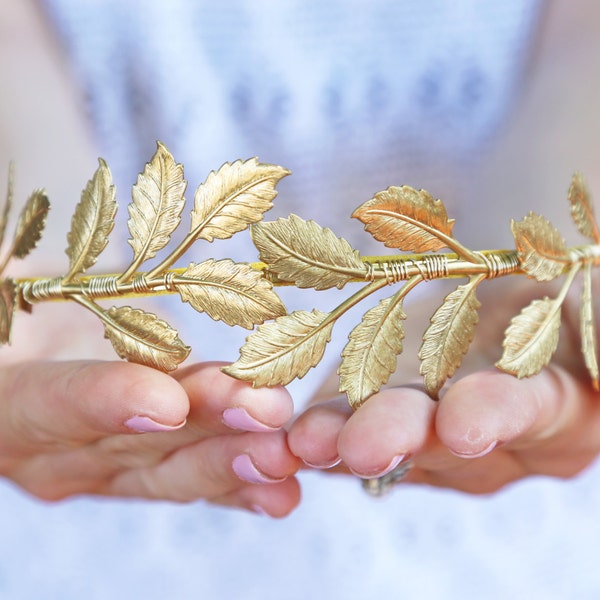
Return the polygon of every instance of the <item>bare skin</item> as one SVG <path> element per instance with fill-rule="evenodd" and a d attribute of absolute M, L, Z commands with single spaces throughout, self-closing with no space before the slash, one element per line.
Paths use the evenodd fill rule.
<path fill-rule="evenodd" d="M 222 374 L 217 364 L 193 365 L 178 371 L 173 377 L 141 366 L 116 361 L 108 345 L 90 345 L 89 339 L 101 339 L 101 333 L 89 315 L 65 305 L 36 306 L 34 318 L 16 318 L 12 347 L 3 349 L 0 370 L 0 473 L 39 498 L 51 500 L 82 494 L 161 499 L 183 502 L 200 499 L 279 517 L 287 514 L 299 503 L 299 487 L 294 475 L 301 462 L 290 453 L 282 426 L 292 418 L 292 399 L 284 389 L 255 390 Z M 75 202 L 98 163 L 79 94 L 70 77 L 59 48 L 38 7 L 33 1 L 14 3 L 0 3 L 0 78 L 7 83 L 0 99 L 0 166 L 14 160 L 17 167 L 15 199 L 25 198 L 35 187 L 46 186 L 52 203 L 51 221 L 68 227 Z M 28 271 L 30 262 L 10 264 L 11 276 L 59 272 L 66 231 L 49 228 L 35 253 L 33 272 Z M 149 418 L 175 430 L 143 433 L 125 425 L 133 417 Z M 259 423 L 234 419 L 232 428 L 223 421 L 226 409 L 244 410 Z M 108 244 L 102 260 L 122 265 L 119 247 Z M 243 455 L 241 475 L 260 476 L 262 483 L 245 482 L 234 470 L 234 460 Z M 97 361 L 80 361 L 80 356 L 93 357 Z M 61 362 L 48 362 L 49 355 Z"/>
<path fill-rule="evenodd" d="M 300 463 L 289 451 L 283 426 L 290 418 L 293 410 L 291 399 L 283 388 L 256 391 L 222 374 L 218 364 L 195 365 L 181 370 L 173 377 L 142 366 L 116 362 L 71 361 L 59 363 L 37 363 L 2 369 L 0 395 L 4 400 L 0 406 L 0 472 L 39 498 L 54 500 L 77 494 L 151 498 L 185 502 L 202 498 L 221 504 L 281 516 L 293 509 L 299 501 L 299 487 L 294 475 Z M 223 421 L 226 409 L 242 409 L 264 426 L 265 431 L 235 430 Z M 243 481 L 232 467 L 237 456 L 247 456 L 268 485 Z M 156 432 L 147 419 L 164 426 L 165 432 Z M 149 426 L 149 432 L 136 431 Z"/>
<path fill-rule="evenodd" d="M 394 457 L 403 455 L 415 465 L 404 480 L 486 494 L 518 479 L 539 474 L 570 478 L 594 461 L 600 450 L 600 399 L 583 371 L 578 330 L 578 290 L 574 288 L 565 307 L 560 347 L 550 367 L 536 377 L 520 381 L 489 368 L 500 357 L 502 332 L 514 315 L 532 299 L 556 293 L 533 282 L 512 280 L 486 284 L 477 336 L 462 370 L 445 390 L 440 402 L 431 401 L 418 387 L 393 387 L 408 382 L 418 382 L 418 368 L 412 361 L 418 349 L 418 339 L 401 356 L 399 377 L 352 415 L 344 400 L 333 400 L 337 383 L 333 376 L 327 389 L 319 393 L 313 406 L 293 424 L 289 438 L 291 450 L 313 466 L 326 466 L 340 460 L 344 461 L 328 472 L 354 472 L 365 477 L 383 473 Z M 472 186 L 471 223 L 478 223 L 468 231 L 471 247 L 510 247 L 512 241 L 508 224 L 510 218 L 520 219 L 531 209 L 549 218 L 572 243 L 581 243 L 569 222 L 566 191 L 571 174 L 576 168 L 584 173 L 592 190 L 600 189 L 597 146 L 600 124 L 595 117 L 600 78 L 598 60 L 598 37 L 595 30 L 599 6 L 594 2 L 578 1 L 576 11 L 571 3 L 557 1 L 549 3 L 542 29 L 516 111 Z M 422 307 L 425 318 L 433 313 L 436 304 Z"/>
<path fill-rule="evenodd" d="M 402 457 L 401 462 L 411 461 L 413 467 L 403 481 L 452 488 L 476 494 L 493 492 L 511 482 L 527 476 L 540 474 L 566 478 L 579 473 L 596 457 L 600 448 L 600 409 L 599 394 L 593 390 L 587 374 L 581 370 L 578 345 L 577 294 L 572 294 L 565 308 L 565 326 L 561 334 L 563 340 L 553 364 L 534 377 L 522 380 L 481 365 L 492 365 L 501 347 L 501 333 L 510 316 L 531 299 L 531 294 L 548 292 L 537 289 L 535 284 L 520 281 L 512 291 L 510 303 L 495 294 L 487 293 L 480 315 L 481 322 L 494 324 L 484 328 L 475 340 L 463 367 L 464 376 L 447 386 L 439 401 L 431 400 L 418 383 L 409 387 L 390 387 L 373 396 L 353 414 L 344 398 L 316 403 L 296 420 L 289 433 L 289 444 L 294 453 L 312 466 L 324 468 L 334 465 L 333 472 L 345 472 L 368 478 L 382 475 Z M 416 356 L 416 348 L 407 348 L 405 352 L 414 354 L 400 358 L 400 363 L 411 363 L 411 356 Z M 405 369 L 401 375 L 405 381 L 412 379 Z"/>
<path fill-rule="evenodd" d="M 36 309 L 35 324 L 18 320 L 14 347 L 4 351 L 0 377 L 0 473 L 42 499 L 57 499 L 80 493 L 188 501 L 200 499 L 283 517 L 299 503 L 299 487 L 294 475 L 303 461 L 320 467 L 343 460 L 335 470 L 375 477 L 401 454 L 416 464 L 406 480 L 486 494 L 524 475 L 547 474 L 566 478 L 582 470 L 600 452 L 600 402 L 572 361 L 576 353 L 567 343 L 552 367 L 537 377 L 523 382 L 480 367 L 491 364 L 499 344 L 499 333 L 516 310 L 501 301 L 490 301 L 480 321 L 498 325 L 482 332 L 470 357 L 482 359 L 466 367 L 466 376 L 449 387 L 438 404 L 414 387 L 394 387 L 376 395 L 354 414 L 325 388 L 319 395 L 321 402 L 296 419 L 287 437 L 283 427 L 293 414 L 291 400 L 285 389 L 254 390 L 223 375 L 215 365 L 193 365 L 169 376 L 135 365 L 104 360 L 111 355 L 104 347 L 90 348 L 86 340 L 98 338 L 96 324 L 64 308 Z M 546 199 L 546 188 L 535 186 L 542 180 L 552 191 L 566 186 L 573 167 L 587 172 L 592 189 L 599 189 L 594 148 L 598 138 L 597 123 L 571 119 L 572 114 L 594 114 L 597 95 L 589 80 L 600 81 L 593 59 L 598 38 L 591 27 L 598 4 L 585 1 L 585 11 L 569 11 L 567 2 L 554 4 L 547 25 L 554 43 L 542 42 L 536 66 L 540 74 L 523 100 L 523 107 L 490 162 L 490 171 L 472 183 L 486 200 L 477 222 L 494 224 L 522 216 L 506 207 L 506 198 Z M 0 165 L 15 157 L 18 167 L 17 198 L 39 185 L 46 184 L 55 203 L 56 222 L 66 223 L 83 184 L 97 164 L 77 91 L 70 80 L 59 51 L 33 3 L 25 2 L 0 4 L 0 23 L 4 28 L 0 56 L 0 78 L 8 84 L 0 102 Z M 251 426 L 236 430 L 223 422 L 226 409 L 241 409 L 269 429 Z M 140 433 L 125 424 L 135 417 L 160 423 L 172 431 Z M 57 241 L 45 237 L 38 264 L 52 272 Z M 468 240 L 476 247 L 492 238 L 484 226 L 472 233 L 483 238 Z M 520 291 L 505 288 L 502 297 L 523 301 Z M 243 482 L 239 472 L 261 476 L 263 483 Z M 559 111 L 544 121 L 540 105 Z M 560 89 L 578 93 L 556 93 L 556 74 L 548 65 L 560 73 Z M 413 379 L 415 369 L 400 372 L 403 382 Z M 103 360 L 98 362 L 76 360 L 83 355 Z M 549 89 L 560 102 L 546 101 Z M 553 211 L 539 210 L 555 221 Z M 46 362 L 49 355 L 62 362 Z M 578 85 L 584 72 L 586 85 Z"/>

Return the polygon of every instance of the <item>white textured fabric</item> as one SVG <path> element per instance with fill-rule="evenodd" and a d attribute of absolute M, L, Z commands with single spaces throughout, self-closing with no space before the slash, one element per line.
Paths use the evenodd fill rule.
<path fill-rule="evenodd" d="M 60 33 L 88 99 L 89 111 L 98 135 L 98 149 L 114 171 L 122 206 L 127 203 L 131 183 L 160 138 L 184 165 L 192 189 L 221 162 L 258 154 L 263 161 L 284 164 L 296 173 L 281 184 L 274 216 L 295 212 L 334 229 L 364 251 L 379 251 L 347 217 L 354 207 L 387 185 L 407 183 L 426 188 L 451 206 L 454 217 L 467 197 L 459 182 L 472 169 L 512 103 L 540 3 L 523 0 L 378 2 L 339 1 L 307 2 L 230 2 L 46 0 L 45 4 Z M 597 466 L 570 483 L 533 477 L 489 498 L 470 497 L 456 492 L 406 486 L 379 503 L 364 496 L 355 480 L 302 473 L 304 499 L 300 509 L 285 521 L 273 521 L 209 506 L 77 499 L 53 507 L 27 498 L 4 483 L 0 489 L 0 597 L 8 599 L 201 598 L 205 599 L 436 598 L 530 599 L 598 598 L 600 572 L 595 566 L 600 472 Z M 198 357 L 234 359 L 241 339 L 220 323 L 214 326 L 186 311 L 179 326 L 186 336 L 196 322 L 196 347 L 209 338 L 212 346 L 199 350 Z M 240 235 L 225 243 L 198 249 L 197 253 L 251 256 L 247 237 Z M 295 292 L 286 299 L 288 306 L 332 305 L 330 296 Z M 297 395 L 305 397 L 318 380 L 309 378 Z"/>

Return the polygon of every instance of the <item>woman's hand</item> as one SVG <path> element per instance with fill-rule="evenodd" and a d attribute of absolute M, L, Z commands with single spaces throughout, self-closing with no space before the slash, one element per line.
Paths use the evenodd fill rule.
<path fill-rule="evenodd" d="M 326 401 L 312 406 L 296 420 L 290 431 L 289 441 L 292 452 L 309 465 L 324 468 L 336 465 L 335 471 L 351 472 L 363 478 L 380 477 L 409 459 L 414 467 L 405 476 L 406 481 L 453 488 L 473 493 L 492 492 L 513 481 L 530 475 L 573 476 L 587 466 L 600 453 L 600 395 L 593 390 L 583 366 L 577 331 L 578 294 L 574 289 L 564 309 L 563 341 L 553 364 L 534 377 L 521 380 L 497 371 L 480 368 L 481 363 L 491 365 L 490 355 L 501 352 L 501 334 L 512 316 L 533 297 L 539 297 L 541 288 L 532 282 L 520 282 L 511 289 L 503 281 L 502 293 L 490 293 L 484 301 L 480 317 L 481 333 L 467 356 L 467 370 L 477 369 L 447 387 L 439 402 L 429 398 L 419 385 L 385 389 L 374 395 L 353 414 L 345 399 Z"/>
<path fill-rule="evenodd" d="M 292 416 L 292 402 L 284 388 L 254 389 L 223 374 L 216 363 L 199 364 L 180 370 L 172 377 L 143 366 L 120 362 L 82 362 L 24 363 L 0 368 L 0 473 L 39 498 L 53 500 L 79 494 L 137 497 L 185 502 L 203 498 L 215 503 L 242 508 L 278 517 L 288 514 L 299 502 L 299 487 L 294 475 L 301 462 L 290 453 L 282 427 Z"/>

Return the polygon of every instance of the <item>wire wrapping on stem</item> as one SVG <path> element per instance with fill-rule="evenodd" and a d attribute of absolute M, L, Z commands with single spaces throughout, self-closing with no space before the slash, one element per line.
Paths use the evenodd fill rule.
<path fill-rule="evenodd" d="M 596 388 L 599 378 L 592 296 L 591 271 L 600 264 L 600 234 L 589 195 L 580 176 L 574 176 L 569 192 L 572 218 L 588 245 L 569 248 L 549 221 L 533 213 L 511 224 L 516 249 L 472 251 L 453 236 L 453 223 L 442 203 L 423 190 L 392 186 L 363 203 L 353 213 L 371 236 L 399 254 L 384 256 L 363 256 L 329 229 L 294 215 L 272 222 L 262 222 L 263 214 L 271 208 L 278 182 L 290 172 L 282 167 L 260 163 L 257 158 L 225 164 L 196 188 L 190 228 L 173 251 L 165 251 L 185 206 L 183 168 L 160 142 L 155 154 L 145 167 L 133 189 L 128 222 L 133 259 L 120 274 L 85 275 L 105 247 L 115 222 L 116 202 L 110 169 L 102 160 L 77 205 L 68 237 L 69 266 L 63 277 L 4 280 L 0 282 L 0 341 L 9 341 L 14 307 L 29 310 L 34 303 L 53 300 L 74 301 L 99 317 L 119 357 L 171 371 L 190 353 L 174 329 L 155 315 L 126 306 L 104 309 L 99 300 L 174 293 L 196 310 L 228 324 L 252 329 L 236 362 L 226 369 L 232 376 L 260 385 L 286 384 L 320 362 L 334 324 L 349 309 L 384 287 L 400 285 L 400 289 L 368 310 L 352 332 L 342 354 L 340 388 L 356 408 L 382 386 L 396 366 L 396 357 L 402 350 L 405 295 L 423 281 L 455 278 L 465 280 L 448 295 L 431 318 L 419 355 L 426 388 L 434 398 L 467 352 L 478 317 L 477 287 L 484 281 L 520 273 L 544 282 L 568 273 L 559 297 L 535 300 L 512 320 L 505 333 L 504 354 L 496 366 L 519 377 L 532 375 L 549 362 L 557 344 L 562 302 L 576 274 L 584 278 L 580 327 L 585 364 Z M 245 263 L 210 258 L 182 269 L 171 268 L 196 241 L 225 240 L 249 227 L 261 262 Z M 19 218 L 12 245 L 0 262 L 2 272 L 12 258 L 22 259 L 38 244 L 50 204 L 43 190 L 36 190 L 29 198 Z M 298 310 L 288 314 L 274 287 L 284 285 L 321 290 L 344 287 L 347 283 L 363 285 L 329 312 Z M 13 195 L 11 177 L 4 210 L 0 210 L 0 235 L 2 239 Z M 142 265 L 164 250 L 165 254 L 152 269 L 144 270 Z"/>

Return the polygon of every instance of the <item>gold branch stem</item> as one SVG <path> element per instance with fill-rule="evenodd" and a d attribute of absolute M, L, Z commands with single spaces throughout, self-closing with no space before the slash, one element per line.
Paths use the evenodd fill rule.
<path fill-rule="evenodd" d="M 335 321 L 351 308 L 373 293 L 389 284 L 383 278 L 369 283 L 368 285 L 363 287 L 331 311 L 321 324 L 322 327 L 334 321 Z"/>
<path fill-rule="evenodd" d="M 574 279 L 577 274 L 582 267 L 582 262 L 576 262 L 571 264 L 565 280 L 562 285 L 558 295 L 555 300 L 555 302 L 559 307 L 563 303 Z"/>
<path fill-rule="evenodd" d="M 0 345 L 8 343 L 15 310 L 30 311 L 34 303 L 49 301 L 73 301 L 95 314 L 104 324 L 105 334 L 120 357 L 166 371 L 174 370 L 191 352 L 173 328 L 155 314 L 130 306 L 103 307 L 97 302 L 176 293 L 195 310 L 225 324 L 253 330 L 240 350 L 240 358 L 225 371 L 256 386 L 286 384 L 319 364 L 337 319 L 367 297 L 389 285 L 396 285 L 393 293 L 369 309 L 349 335 L 340 366 L 340 391 L 345 391 L 352 406 L 358 406 L 385 384 L 403 347 L 403 299 L 419 282 L 441 279 L 463 279 L 432 315 L 419 356 L 426 388 L 434 397 L 460 364 L 473 337 L 480 304 L 475 292 L 482 280 L 520 274 L 542 283 L 563 276 L 564 281 L 556 298 L 535 299 L 513 318 L 505 332 L 502 357 L 496 366 L 519 377 L 533 376 L 549 363 L 558 344 L 562 305 L 575 277 L 583 272 L 580 320 L 583 358 L 594 387 L 598 387 L 600 365 L 593 309 L 592 268 L 600 267 L 600 230 L 589 193 L 580 175 L 574 175 L 568 195 L 572 220 L 587 245 L 568 247 L 562 235 L 546 218 L 531 212 L 519 221 L 511 221 L 514 250 L 472 250 L 455 239 L 445 205 L 425 191 L 406 186 L 389 186 L 358 207 L 351 216 L 363 223 L 366 232 L 396 255 L 365 256 L 330 229 L 295 215 L 264 223 L 263 218 L 277 194 L 276 186 L 290 171 L 252 159 L 224 164 L 196 188 L 189 230 L 171 252 L 167 251 L 185 205 L 186 183 L 182 167 L 159 141 L 155 154 L 133 185 L 128 224 L 133 260 L 118 274 L 88 274 L 105 247 L 115 224 L 116 193 L 109 168 L 101 158 L 98 168 L 82 192 L 67 235 L 69 264 L 59 277 L 3 278 L 0 282 Z M 41 239 L 50 205 L 44 190 L 34 190 L 18 216 L 12 241 L 0 259 L 0 274 L 12 258 L 24 259 Z M 259 262 L 243 263 L 211 258 L 176 269 L 195 241 L 224 240 L 250 227 Z M 273 286 L 290 286 L 317 291 L 344 287 L 351 282 L 359 285 L 328 314 L 317 309 L 288 312 Z M 13 177 L 11 169 L 5 203 L 0 208 L 0 243 L 2 247 L 13 196 Z"/>
<path fill-rule="evenodd" d="M 14 244 L 8 252 L 7 252 L 3 258 L 0 263 L 0 274 L 4 272 L 8 264 L 13 256 L 14 248 Z"/>
<path fill-rule="evenodd" d="M 194 231 L 189 233 L 173 251 L 169 256 L 168 256 L 159 264 L 150 270 L 147 274 L 148 278 L 152 279 L 167 271 L 167 269 L 181 258 L 189 248 L 195 241 L 198 233 Z"/>
<path fill-rule="evenodd" d="M 117 280 L 120 286 L 128 283 L 135 274 L 138 268 L 145 258 L 141 255 L 135 259 L 127 269 L 127 270 L 117 277 Z"/>
<path fill-rule="evenodd" d="M 419 274 L 425 280 L 458 278 L 484 274 L 488 279 L 513 274 L 522 274 L 518 253 L 514 250 L 484 250 L 476 253 L 483 259 L 478 264 L 461 259 L 456 253 L 362 256 L 362 261 L 368 266 L 367 275 L 352 277 L 351 282 L 380 281 L 387 283 L 408 280 Z M 17 292 L 27 304 L 51 300 L 67 300 L 77 295 L 97 299 L 109 299 L 139 297 L 177 293 L 178 276 L 184 274 L 185 268 L 172 269 L 156 276 L 162 269 L 154 268 L 148 272 L 139 274 L 126 283 L 122 281 L 122 276 L 117 274 L 85 276 L 75 282 L 66 283 L 54 278 L 30 278 L 16 279 Z M 600 264 L 600 245 L 590 245 L 571 248 L 565 267 L 566 272 L 575 264 Z M 275 285 L 280 286 L 293 284 L 271 272 L 263 262 L 249 263 L 253 269 L 264 272 L 266 277 Z"/>

